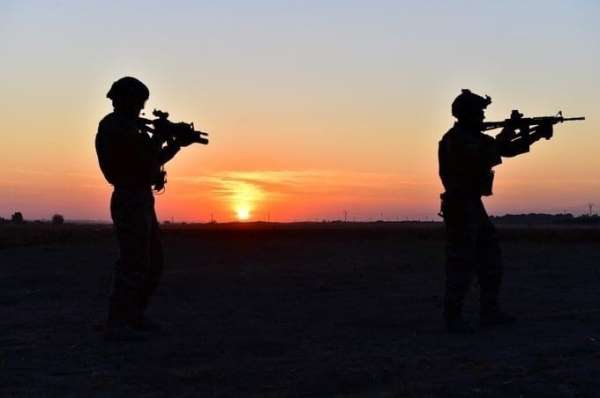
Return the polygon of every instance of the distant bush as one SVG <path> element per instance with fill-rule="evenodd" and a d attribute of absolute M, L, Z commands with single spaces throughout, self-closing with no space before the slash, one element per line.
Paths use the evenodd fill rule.
<path fill-rule="evenodd" d="M 56 214 L 52 216 L 52 220 L 51 221 L 53 225 L 60 225 L 64 224 L 64 220 L 65 221 L 63 216 L 59 214 Z"/>
<path fill-rule="evenodd" d="M 11 222 L 16 224 L 20 224 L 24 223 L 24 218 L 21 212 L 16 212 L 12 214 L 11 218 Z"/>
<path fill-rule="evenodd" d="M 600 224 L 600 216 L 596 215 L 588 215 L 574 216 L 570 213 L 558 214 L 547 214 L 531 213 L 529 214 L 509 214 L 501 216 L 492 216 L 491 218 L 494 223 L 499 224 L 526 225 L 596 225 Z"/>

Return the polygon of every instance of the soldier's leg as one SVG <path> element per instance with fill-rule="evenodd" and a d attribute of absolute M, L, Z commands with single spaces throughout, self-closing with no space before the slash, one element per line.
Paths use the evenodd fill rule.
<path fill-rule="evenodd" d="M 119 258 L 115 263 L 112 278 L 112 283 L 110 295 L 109 294 L 108 324 L 115 324 L 120 322 L 124 322 L 129 318 L 132 311 L 129 304 L 131 301 L 129 288 L 128 290 L 126 282 L 121 280 L 123 272 L 122 270 L 123 266 Z"/>
<path fill-rule="evenodd" d="M 146 310 L 152 297 L 158 286 L 164 269 L 164 258 L 161 237 L 160 230 L 153 208 L 152 210 L 151 219 L 150 250 L 149 267 L 146 273 L 146 277 L 143 295 L 143 310 Z"/>
<path fill-rule="evenodd" d="M 128 322 L 139 317 L 142 307 L 142 295 L 145 279 L 145 272 L 149 259 L 150 230 L 139 199 L 131 195 L 117 193 L 111 202 L 111 211 L 119 247 L 120 257 L 116 264 L 113 279 L 113 286 L 109 303 L 109 323 Z"/>
<path fill-rule="evenodd" d="M 446 319 L 454 319 L 461 316 L 464 299 L 470 287 L 473 277 L 475 267 L 474 244 L 468 237 L 468 233 L 462 231 L 458 232 L 463 237 L 449 237 L 446 249 L 446 278 L 444 308 L 444 314 Z"/>
<path fill-rule="evenodd" d="M 480 323 L 482 327 L 510 324 L 514 323 L 516 319 L 500 309 L 498 298 L 502 282 L 503 274 L 503 264 L 502 257 L 495 229 L 494 227 L 486 216 L 483 223 L 478 244 L 478 268 L 477 273 L 480 286 L 480 294 L 481 312 Z"/>
<path fill-rule="evenodd" d="M 444 220 L 446 228 L 446 237 L 447 241 L 446 250 L 446 280 L 444 306 L 444 314 L 447 321 L 459 318 L 461 317 L 463 303 L 470 286 L 476 266 L 476 250 L 477 230 L 470 217 L 468 207 L 461 202 L 455 205 L 444 206 Z"/>
<path fill-rule="evenodd" d="M 482 225 L 477 244 L 477 252 L 478 260 L 477 275 L 480 287 L 480 300 L 482 312 L 497 309 L 498 305 L 498 299 L 503 277 L 503 264 L 502 255 L 495 228 L 486 216 L 482 221 Z"/>

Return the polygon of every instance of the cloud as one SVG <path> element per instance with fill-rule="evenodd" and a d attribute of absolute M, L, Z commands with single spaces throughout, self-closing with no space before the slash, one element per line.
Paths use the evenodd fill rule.
<path fill-rule="evenodd" d="M 245 197 L 252 201 L 267 199 L 272 200 L 294 197 L 300 198 L 310 196 L 328 197 L 393 199 L 404 192 L 426 191 L 437 190 L 437 184 L 420 180 L 408 180 L 394 174 L 329 170 L 252 170 L 250 171 L 226 171 L 216 172 L 209 175 L 172 177 L 174 181 L 195 185 L 207 189 L 216 196 L 229 199 L 233 201 L 241 199 Z"/>

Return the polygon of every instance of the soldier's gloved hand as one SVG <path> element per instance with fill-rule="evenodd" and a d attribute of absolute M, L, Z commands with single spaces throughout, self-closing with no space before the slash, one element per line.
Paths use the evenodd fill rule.
<path fill-rule="evenodd" d="M 546 124 L 542 124 L 538 126 L 535 130 L 537 131 L 535 131 L 540 138 L 550 139 L 553 135 L 553 125 L 548 123 Z"/>
<path fill-rule="evenodd" d="M 171 136 L 168 136 L 168 138 L 166 140 L 167 145 L 172 148 L 177 150 L 180 148 L 180 144 Z"/>
<path fill-rule="evenodd" d="M 501 130 L 499 134 L 496 135 L 496 140 L 500 142 L 509 142 L 515 138 L 516 136 L 516 129 L 512 127 L 506 126 Z"/>
<path fill-rule="evenodd" d="M 193 142 L 191 138 L 178 136 L 177 139 L 177 144 L 182 147 L 186 147 L 192 144 Z"/>

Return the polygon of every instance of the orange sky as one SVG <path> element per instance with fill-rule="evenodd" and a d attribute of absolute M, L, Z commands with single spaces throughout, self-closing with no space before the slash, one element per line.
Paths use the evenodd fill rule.
<path fill-rule="evenodd" d="M 496 196 L 488 200 L 492 213 L 543 211 L 585 212 L 587 202 L 600 202 L 598 123 L 593 115 L 599 108 L 600 35 L 594 17 L 599 7 L 584 1 L 577 6 L 510 3 L 501 5 L 458 3 L 453 7 L 383 1 L 374 8 L 359 2 L 333 2 L 325 6 L 265 2 L 202 6 L 179 1 L 165 10 L 160 2 L 139 2 L 146 7 L 144 17 L 133 29 L 128 23 L 140 13 L 133 1 L 115 12 L 99 2 L 62 2 L 54 6 L 12 1 L 0 5 L 0 49 L 3 55 L 0 95 L 2 137 L 0 217 L 19 210 L 28 218 L 50 218 L 53 213 L 63 213 L 67 219 L 109 219 L 108 204 L 110 188 L 101 178 L 92 144 L 98 121 L 111 110 L 105 95 L 112 81 L 127 74 L 139 77 L 151 88 L 147 109 L 169 110 L 174 121 L 191 121 L 211 134 L 211 145 L 188 147 L 168 165 L 169 180 L 166 193 L 156 198 L 160 218 L 192 221 L 233 220 L 247 210 L 250 219 L 275 221 L 340 219 L 347 210 L 349 219 L 437 219 L 439 186 L 435 146 L 452 122 L 448 105 L 463 87 L 493 97 L 487 119 L 504 119 L 516 107 L 528 115 L 550 115 L 561 109 L 568 116 L 585 115 L 589 120 L 557 127 L 554 140 L 537 144 L 530 155 L 508 161 L 497 169 Z M 544 15 L 533 21 L 525 15 Z"/>

